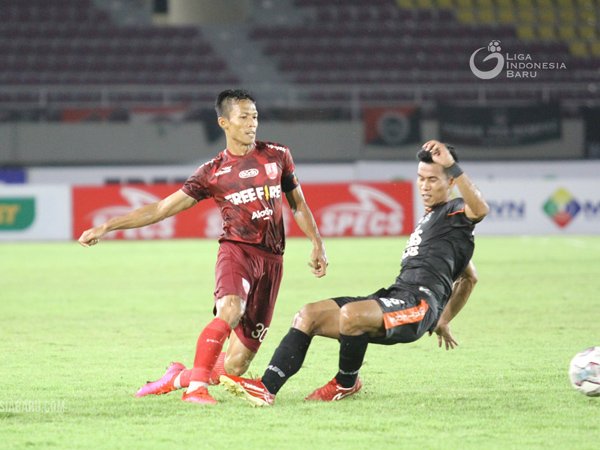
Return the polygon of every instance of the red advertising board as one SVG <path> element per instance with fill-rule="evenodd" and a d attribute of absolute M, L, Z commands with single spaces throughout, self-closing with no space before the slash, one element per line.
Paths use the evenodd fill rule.
<path fill-rule="evenodd" d="M 414 226 L 412 184 L 408 182 L 370 183 L 360 183 L 315 184 L 302 185 L 303 191 L 317 223 L 322 236 L 385 236 L 409 234 Z M 300 236 L 301 232 L 293 222 L 289 235 Z"/>
<path fill-rule="evenodd" d="M 314 215 L 322 236 L 385 236 L 409 234 L 414 226 L 412 184 L 408 182 L 378 183 L 358 183 L 303 184 L 302 189 Z M 116 185 L 97 187 L 73 187 L 73 238 L 77 239 L 84 230 L 92 226 L 96 226 L 111 218 L 159 200 L 179 189 L 181 185 Z M 118 239 L 159 239 L 200 237 L 217 238 L 221 231 L 221 219 L 219 210 L 212 200 L 206 200 L 190 209 L 156 224 L 138 229 L 124 230 L 110 233 L 105 238 Z M 303 236 L 286 203 L 284 217 L 288 236 Z"/>

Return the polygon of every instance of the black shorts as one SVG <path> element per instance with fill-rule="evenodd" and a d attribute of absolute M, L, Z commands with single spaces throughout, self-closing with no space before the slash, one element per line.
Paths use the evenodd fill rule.
<path fill-rule="evenodd" d="M 437 301 L 431 292 L 425 287 L 394 285 L 388 288 L 383 288 L 370 295 L 359 297 L 341 297 L 333 298 L 340 308 L 348 303 L 367 300 L 376 300 L 382 310 L 386 335 L 379 337 L 371 337 L 369 342 L 386 345 L 392 345 L 398 343 L 407 343 L 416 341 L 428 331 L 433 331 L 437 322 L 438 315 L 437 310 Z"/>

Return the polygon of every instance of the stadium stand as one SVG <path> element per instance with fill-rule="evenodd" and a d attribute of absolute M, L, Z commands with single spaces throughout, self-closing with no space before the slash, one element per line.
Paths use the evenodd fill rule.
<path fill-rule="evenodd" d="M 501 41 L 503 49 L 513 53 L 529 53 L 539 62 L 564 62 L 568 70 L 547 71 L 544 75 L 544 82 L 555 84 L 550 96 L 565 99 L 598 95 L 594 89 L 590 92 L 584 83 L 598 83 L 600 64 L 596 15 L 598 7 L 593 1 L 533 0 L 381 0 L 366 2 L 352 0 L 323 2 L 316 0 L 294 0 L 294 4 L 308 19 L 304 24 L 293 26 L 280 25 L 256 27 L 251 33 L 290 81 L 302 84 L 364 84 L 368 85 L 403 84 L 472 84 L 470 88 L 452 89 L 452 98 L 472 98 L 478 96 L 478 85 L 469 69 L 468 61 L 472 51 L 484 46 L 492 39 Z M 549 94 L 540 87 L 530 87 L 527 82 L 539 80 L 518 80 L 526 86 L 522 89 L 494 88 L 495 81 L 486 81 L 486 98 L 540 98 Z M 362 99 L 376 99 L 387 96 L 385 91 L 361 94 Z M 436 90 L 432 97 L 439 100 L 448 96 L 448 90 Z M 389 91 L 390 98 L 395 98 L 394 91 Z"/>
<path fill-rule="evenodd" d="M 225 83 L 239 83 L 238 79 L 228 69 L 223 59 L 214 52 L 198 27 L 158 27 L 151 25 L 115 25 L 106 11 L 100 9 L 90 0 L 54 0 L 50 2 L 43 0 L 29 0 L 25 2 L 10 0 L 1 0 L 0 5 L 0 85 L 91 85 L 140 84 L 145 85 L 196 84 L 213 84 L 216 77 Z M 87 93 L 81 100 L 90 100 Z"/>
<path fill-rule="evenodd" d="M 287 20 L 270 23 L 252 19 L 243 29 L 265 58 L 274 65 L 290 93 L 303 101 L 343 103 L 349 101 L 411 101 L 424 102 L 450 99 L 480 100 L 497 99 L 558 99 L 575 104 L 600 100 L 600 44 L 598 28 L 599 4 L 593 0 L 369 0 L 288 0 L 291 10 Z M 204 102 L 212 98 L 211 87 L 246 83 L 239 73 L 234 73 L 200 26 L 157 26 L 150 23 L 118 23 L 99 2 L 88 0 L 0 0 L 0 89 L 0 102 L 8 104 L 46 104 L 79 103 L 89 105 L 134 102 L 143 104 L 164 103 L 168 92 L 168 102 Z M 487 46 L 490 39 L 499 40 L 505 52 L 528 52 L 538 61 L 565 63 L 567 70 L 547 71 L 535 80 L 521 80 L 508 86 L 501 80 L 478 81 L 469 70 L 469 56 L 475 49 Z"/>

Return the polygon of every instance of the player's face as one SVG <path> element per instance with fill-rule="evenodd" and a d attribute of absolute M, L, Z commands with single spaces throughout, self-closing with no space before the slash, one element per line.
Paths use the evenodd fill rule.
<path fill-rule="evenodd" d="M 447 201 L 449 197 L 451 185 L 451 179 L 445 173 L 442 166 L 436 163 L 430 164 L 420 162 L 418 168 L 417 187 L 425 207 L 430 208 L 434 206 Z"/>
<path fill-rule="evenodd" d="M 256 137 L 256 133 L 258 125 L 258 113 L 255 104 L 249 100 L 242 100 L 232 103 L 227 118 L 221 117 L 219 121 L 228 138 L 242 145 L 250 145 L 254 143 Z"/>

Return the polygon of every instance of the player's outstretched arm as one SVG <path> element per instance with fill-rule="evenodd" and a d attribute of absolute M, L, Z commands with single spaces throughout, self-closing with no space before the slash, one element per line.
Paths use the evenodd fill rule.
<path fill-rule="evenodd" d="M 476 270 L 474 265 L 471 260 L 466 268 L 456 280 L 453 285 L 453 289 L 450 297 L 438 321 L 435 331 L 438 337 L 438 344 L 441 348 L 443 342 L 447 351 L 458 345 L 451 333 L 449 324 L 453 318 L 457 315 L 467 302 L 478 279 Z"/>
<path fill-rule="evenodd" d="M 286 197 L 294 216 L 296 222 L 303 232 L 311 241 L 313 245 L 309 265 L 314 275 L 319 278 L 326 275 L 328 263 L 325 248 L 312 213 L 305 200 L 301 187 L 299 185 L 291 191 L 286 193 Z"/>
<path fill-rule="evenodd" d="M 136 209 L 124 215 L 112 218 L 103 224 L 99 226 L 91 228 L 83 232 L 78 241 L 82 246 L 87 247 L 97 244 L 99 240 L 107 233 L 111 231 L 126 229 L 137 228 L 152 224 L 174 215 L 196 204 L 196 200 L 190 197 L 182 191 L 179 190 L 169 196 L 159 201 Z"/>
<path fill-rule="evenodd" d="M 465 215 L 470 219 L 476 222 L 480 221 L 489 213 L 489 207 L 478 188 L 474 185 L 468 176 L 464 172 L 461 175 L 455 178 L 456 185 L 458 188 L 465 203 Z"/>
<path fill-rule="evenodd" d="M 446 170 L 453 177 L 458 188 L 465 203 L 465 215 L 470 219 L 477 222 L 481 221 L 489 213 L 489 207 L 479 190 L 457 164 L 452 155 L 444 143 L 434 140 L 424 143 L 423 148 L 431 153 L 433 161 L 442 165 Z"/>

